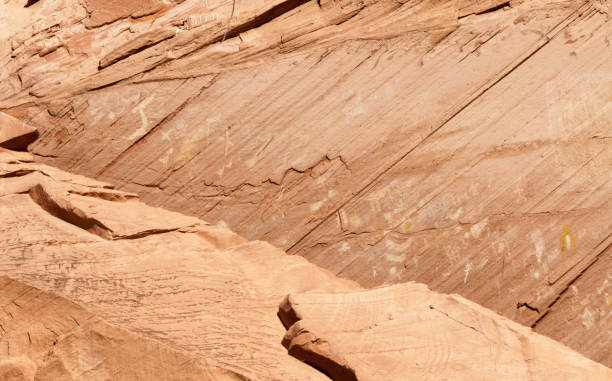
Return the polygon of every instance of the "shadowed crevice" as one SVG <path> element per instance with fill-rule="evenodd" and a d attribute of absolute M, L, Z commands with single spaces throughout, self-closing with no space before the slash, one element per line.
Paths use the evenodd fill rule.
<path fill-rule="evenodd" d="M 57 200 L 51 196 L 40 184 L 33 187 L 28 193 L 32 200 L 48 213 L 55 217 L 93 234 L 97 235 L 104 239 L 112 239 L 112 231 L 99 221 L 86 215 L 79 209 L 72 206 L 65 200 Z"/>

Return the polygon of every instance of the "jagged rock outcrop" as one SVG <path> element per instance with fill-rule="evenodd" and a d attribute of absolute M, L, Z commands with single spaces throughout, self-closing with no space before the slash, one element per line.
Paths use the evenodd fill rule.
<path fill-rule="evenodd" d="M 455 292 L 567 344 L 591 358 L 612 366 L 612 289 L 608 268 L 612 235 L 612 132 L 611 128 L 612 68 L 610 0 L 443 1 L 347 0 L 286 0 L 237 1 L 232 13 L 232 0 L 120 2 L 63 0 L 39 1 L 24 9 L 24 1 L 11 0 L 0 3 L 0 38 L 10 43 L 0 45 L 0 109 L 39 128 L 42 136 L 31 149 L 44 162 L 119 185 L 125 191 L 140 193 L 146 202 L 190 214 L 231 229 L 248 238 L 265 240 L 367 287 L 416 279 L 443 293 Z M 124 233 L 89 225 L 112 238 Z"/>
<path fill-rule="evenodd" d="M 445 296 L 429 291 L 424 285 L 410 284 L 365 291 L 354 283 L 337 277 L 297 256 L 290 256 L 264 242 L 249 242 L 224 228 L 209 225 L 199 219 L 144 205 L 135 195 L 113 189 L 111 185 L 34 162 L 30 153 L 0 150 L 0 376 L 9 374 L 21 380 L 150 380 L 240 380 L 244 379 L 323 380 L 327 378 L 319 369 L 337 380 L 346 379 L 328 364 L 339 364 L 357 379 L 442 379 L 451 372 L 454 379 L 473 379 L 476 371 L 486 379 L 509 375 L 509 379 L 610 379 L 612 371 L 559 344 L 458 296 Z M 282 322 L 291 327 L 287 333 Z"/>

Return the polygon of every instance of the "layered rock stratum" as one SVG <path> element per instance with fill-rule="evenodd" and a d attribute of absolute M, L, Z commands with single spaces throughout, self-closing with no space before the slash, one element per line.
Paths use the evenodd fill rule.
<path fill-rule="evenodd" d="M 612 37 L 611 2 L 606 0 L 525 0 L 521 1 L 405 0 L 303 0 L 188 0 L 182 1 L 6 0 L 0 1 L 0 110 L 39 129 L 41 138 L 29 147 L 39 161 L 116 185 L 125 192 L 138 192 L 146 203 L 192 215 L 251 239 L 266 241 L 366 287 L 413 281 L 425 283 L 438 292 L 459 294 L 569 346 L 592 359 L 612 367 L 612 126 Z M 155 216 L 146 229 L 129 227 L 102 206 L 96 207 L 114 223 L 82 222 L 101 239 L 127 238 L 166 229 Z M 43 188 L 32 193 L 49 211 L 61 205 Z M 83 208 L 76 196 L 69 208 Z M 182 218 L 169 224 L 180 231 Z"/>
<path fill-rule="evenodd" d="M 332 378 L 336 380 L 510 379 L 610 380 L 612 371 L 556 342 L 461 297 L 437 294 L 423 285 L 412 283 L 366 290 L 296 256 L 290 256 L 267 243 L 243 239 L 227 229 L 210 225 L 198 219 L 144 205 L 135 195 L 113 189 L 111 185 L 36 163 L 31 154 L 0 149 L 0 274 L 0 376 L 4 379 L 31 380 L 310 380 Z"/>

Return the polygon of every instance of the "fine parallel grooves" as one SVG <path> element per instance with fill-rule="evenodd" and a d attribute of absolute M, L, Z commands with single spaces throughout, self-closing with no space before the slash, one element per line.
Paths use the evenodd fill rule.
<path fill-rule="evenodd" d="M 109 163 L 102 168 L 94 177 L 99 177 L 123 159 L 129 152 L 145 142 L 151 135 L 161 127 L 175 118 L 177 114 L 181 112 L 185 107 L 195 99 L 202 95 L 203 92 L 214 83 L 214 77 L 211 82 L 202 87 L 198 92 L 187 99 L 175 109 L 156 124 L 118 155 Z"/>
<path fill-rule="evenodd" d="M 553 300 L 546 308 L 544 312 L 538 318 L 535 322 L 531 324 L 531 328 L 534 329 L 546 318 L 553 307 L 568 291 L 572 285 L 578 281 L 598 260 L 612 248 L 612 242 L 610 242 L 604 249 L 599 252 L 591 262 L 572 279 L 568 283 L 565 288 L 561 290 Z M 612 232 L 602 241 L 602 243 L 612 237 Z"/>
<path fill-rule="evenodd" d="M 523 58 L 518 60 L 518 63 L 514 63 L 501 72 L 499 76 L 475 92 L 474 96 L 449 117 L 441 123 L 419 142 L 384 169 L 370 181 L 358 190 L 331 212 L 310 230 L 290 246 L 287 250 L 288 253 L 293 253 L 294 249 L 298 246 L 316 230 L 325 223 L 332 218 L 344 207 L 352 201 L 360 197 L 383 177 L 387 173 L 398 165 L 409 155 L 461 113 L 476 101 L 491 90 L 495 86 L 502 81 L 535 55 L 542 49 L 549 44 L 549 42 L 563 30 L 569 26 L 575 20 L 567 21 L 579 11 L 575 11 L 559 23 L 567 22 L 567 24 L 556 32 L 552 38 L 545 36 L 540 39 L 538 44 L 528 53 Z"/>

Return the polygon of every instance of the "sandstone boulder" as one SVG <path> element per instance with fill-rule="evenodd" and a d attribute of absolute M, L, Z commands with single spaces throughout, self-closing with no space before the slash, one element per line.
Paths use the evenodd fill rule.
<path fill-rule="evenodd" d="M 407 283 L 364 291 L 331 294 L 319 293 L 292 294 L 285 298 L 279 307 L 279 315 L 288 329 L 283 342 L 289 353 L 323 371 L 335 380 L 553 380 L 609 380 L 612 376 L 612 370 L 585 358 L 545 336 L 490 311 L 457 295 L 443 295 L 429 290 L 424 284 Z"/>

